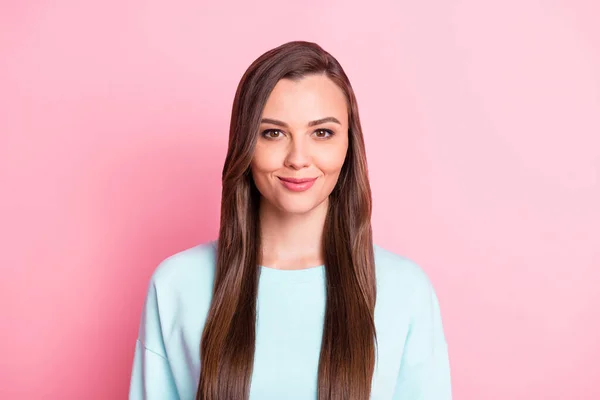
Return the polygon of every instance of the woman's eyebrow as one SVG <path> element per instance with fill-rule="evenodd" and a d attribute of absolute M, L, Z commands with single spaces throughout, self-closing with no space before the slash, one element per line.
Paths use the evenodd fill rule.
<path fill-rule="evenodd" d="M 312 121 L 311 120 L 308 124 L 309 127 L 322 124 L 328 122 L 332 122 L 341 125 L 341 124 L 337 118 L 333 117 L 326 117 L 324 118 Z M 282 121 L 274 119 L 268 118 L 263 118 L 260 123 L 267 123 L 283 127 L 288 127 L 288 124 Z"/>

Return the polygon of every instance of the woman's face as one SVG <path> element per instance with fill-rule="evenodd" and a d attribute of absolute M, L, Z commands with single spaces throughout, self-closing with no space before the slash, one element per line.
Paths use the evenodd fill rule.
<path fill-rule="evenodd" d="M 305 213 L 315 208 L 325 201 L 335 187 L 345 159 L 348 147 L 348 115 L 346 99 L 341 89 L 325 75 L 309 75 L 298 81 L 283 79 L 278 82 L 269 97 L 264 108 L 254 155 L 251 165 L 251 172 L 255 183 L 264 200 L 285 213 Z M 315 179 L 311 182 L 299 184 L 284 181 L 284 178 Z"/>

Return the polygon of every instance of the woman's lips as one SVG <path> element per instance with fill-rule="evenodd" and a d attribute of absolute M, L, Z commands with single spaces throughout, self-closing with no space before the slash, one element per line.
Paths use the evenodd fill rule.
<path fill-rule="evenodd" d="M 305 191 L 309 189 L 313 185 L 317 178 L 294 178 L 278 177 L 280 180 L 283 186 L 289 190 L 297 192 Z"/>

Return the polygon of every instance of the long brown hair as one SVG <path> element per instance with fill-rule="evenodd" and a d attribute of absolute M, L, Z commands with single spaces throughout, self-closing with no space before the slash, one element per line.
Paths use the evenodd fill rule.
<path fill-rule="evenodd" d="M 261 246 L 258 212 L 260 195 L 249 173 L 264 104 L 279 79 L 299 80 L 310 74 L 324 74 L 340 87 L 346 95 L 349 121 L 349 143 L 347 155 L 336 186 L 330 195 L 322 242 L 325 266 L 327 298 L 318 373 L 318 400 L 369 399 L 376 356 L 376 336 L 374 320 L 376 285 L 371 223 L 372 202 L 363 136 L 354 92 L 346 75 L 338 61 L 314 42 L 295 41 L 284 44 L 265 53 L 252 63 L 243 76 L 236 91 L 231 117 L 228 149 L 222 175 L 222 194 L 220 228 L 217 244 L 216 267 L 212 301 L 203 332 L 200 346 L 201 370 L 196 399 L 211 400 L 248 399 L 255 351 L 256 302 L 259 278 L 259 253 Z"/>

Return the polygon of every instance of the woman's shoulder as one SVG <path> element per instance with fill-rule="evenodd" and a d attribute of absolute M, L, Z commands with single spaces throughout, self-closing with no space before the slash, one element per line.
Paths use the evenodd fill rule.
<path fill-rule="evenodd" d="M 395 251 L 382 247 L 374 243 L 374 251 L 377 281 L 378 281 L 378 287 L 389 287 L 404 293 L 418 291 L 422 291 L 429 292 L 432 288 L 430 278 L 421 265 L 412 259 Z"/>
<path fill-rule="evenodd" d="M 155 268 L 152 274 L 151 280 L 157 287 L 170 288 L 180 288 L 183 286 L 195 285 L 203 283 L 212 285 L 212 280 L 214 275 L 216 260 L 216 240 L 211 240 L 200 243 L 194 246 L 176 252 L 163 259 Z"/>

